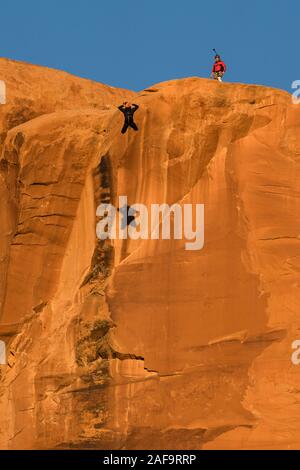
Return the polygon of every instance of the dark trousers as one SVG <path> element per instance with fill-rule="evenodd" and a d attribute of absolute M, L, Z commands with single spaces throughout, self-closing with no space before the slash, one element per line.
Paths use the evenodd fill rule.
<path fill-rule="evenodd" d="M 134 121 L 133 116 L 131 117 L 125 118 L 124 126 L 123 127 L 121 131 L 122 134 L 124 134 L 127 130 L 128 127 L 130 127 L 134 129 L 136 131 L 138 131 L 138 128 Z"/>

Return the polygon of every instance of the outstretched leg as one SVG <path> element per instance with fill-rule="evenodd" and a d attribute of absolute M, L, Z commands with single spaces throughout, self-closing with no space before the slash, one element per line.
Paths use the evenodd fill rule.
<path fill-rule="evenodd" d="M 128 126 L 129 125 L 127 121 L 125 121 L 123 127 L 121 131 L 122 134 L 125 134 L 127 130 Z"/>
<path fill-rule="evenodd" d="M 138 128 L 133 119 L 130 119 L 130 120 L 129 124 L 131 128 L 132 128 L 136 131 L 138 131 Z"/>

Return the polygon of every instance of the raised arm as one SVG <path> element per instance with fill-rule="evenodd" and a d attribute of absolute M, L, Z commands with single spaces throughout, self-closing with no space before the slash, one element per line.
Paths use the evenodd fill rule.
<path fill-rule="evenodd" d="M 124 105 L 120 105 L 119 107 L 118 105 L 118 109 L 122 112 L 124 112 Z"/>
<path fill-rule="evenodd" d="M 140 107 L 138 105 L 133 103 L 132 106 L 133 108 L 134 106 L 134 112 Z"/>

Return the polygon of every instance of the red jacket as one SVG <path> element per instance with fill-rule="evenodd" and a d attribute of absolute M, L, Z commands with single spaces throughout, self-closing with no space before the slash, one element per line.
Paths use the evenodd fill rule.
<path fill-rule="evenodd" d="M 212 72 L 214 73 L 219 72 L 223 72 L 225 73 L 227 69 L 227 68 L 226 64 L 222 61 L 217 61 L 219 62 L 215 62 L 213 66 Z"/>

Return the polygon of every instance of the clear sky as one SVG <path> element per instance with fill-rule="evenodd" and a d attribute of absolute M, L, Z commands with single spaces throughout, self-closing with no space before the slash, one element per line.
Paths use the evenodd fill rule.
<path fill-rule="evenodd" d="M 111 85 L 140 90 L 157 82 L 189 76 L 208 77 L 213 59 L 212 48 L 216 48 L 230 68 L 225 79 L 229 81 L 269 85 L 291 91 L 291 82 L 300 79 L 299 39 L 300 25 L 300 0 L 292 0 L 138 0 L 8 0 L 1 2 L 1 49 L 0 56 L 65 70 L 71 73 Z"/>

